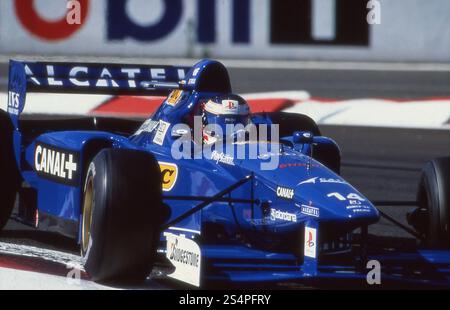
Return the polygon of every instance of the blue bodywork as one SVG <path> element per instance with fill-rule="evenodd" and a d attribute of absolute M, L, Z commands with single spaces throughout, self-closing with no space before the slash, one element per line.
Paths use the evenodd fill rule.
<path fill-rule="evenodd" d="M 36 194 L 36 205 L 40 226 L 46 217 L 51 219 L 45 229 L 54 230 L 79 240 L 84 174 L 91 158 L 86 155 L 87 150 L 104 147 L 134 149 L 152 153 L 163 167 L 172 169 L 167 177 L 168 187 L 163 186 L 164 202 L 170 207 L 171 215 L 161 234 L 160 252 L 166 252 L 164 232 L 184 235 L 200 245 L 202 260 L 202 281 L 213 280 L 239 282 L 250 282 L 332 278 L 365 279 L 367 271 L 352 260 L 350 264 L 340 264 L 332 257 L 355 256 L 352 252 L 352 232 L 378 221 L 380 214 L 369 200 L 340 176 L 312 157 L 312 153 L 318 145 L 328 145 L 338 150 L 336 143 L 327 137 L 313 136 L 309 141 L 298 139 L 303 133 L 297 133 L 268 144 L 267 151 L 260 152 L 257 159 L 232 157 L 227 163 L 216 158 L 186 159 L 174 159 L 170 149 L 180 135 L 172 130 L 175 124 L 186 123 L 185 118 L 195 111 L 199 101 L 217 94 L 232 92 L 228 75 L 222 64 L 209 60 L 202 60 L 191 68 L 163 66 L 129 66 L 115 65 L 57 64 L 11 61 L 8 110 L 14 126 L 14 147 L 19 170 L 25 182 Z M 132 136 L 123 136 L 112 132 L 90 131 L 52 131 L 41 134 L 29 141 L 22 135 L 19 118 L 24 106 L 27 92 L 38 90 L 53 92 L 97 92 L 155 94 L 167 93 L 178 85 L 183 91 L 175 103 L 166 99 L 155 113 Z M 43 177 L 35 168 L 43 165 L 42 150 L 47 148 L 72 154 L 77 159 L 76 178 L 69 183 Z M 238 183 L 240 184 L 184 219 L 184 214 L 218 193 Z M 253 116 L 253 123 L 272 125 L 271 116 L 262 114 Z M 270 161 L 275 156 L 279 162 L 274 170 L 262 170 L 261 163 Z M 195 143 L 191 143 L 194 157 L 202 152 Z M 169 124 L 165 134 L 157 133 L 164 123 Z M 237 145 L 228 145 L 227 151 L 236 150 Z M 250 147 L 250 141 L 242 147 Z"/>

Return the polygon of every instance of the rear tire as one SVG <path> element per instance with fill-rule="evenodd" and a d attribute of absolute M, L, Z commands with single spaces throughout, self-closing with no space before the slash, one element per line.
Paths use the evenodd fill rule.
<path fill-rule="evenodd" d="M 19 186 L 19 182 L 20 178 L 14 154 L 12 137 L 13 133 L 13 126 L 7 113 L 3 111 L 0 111 L 0 198 L 0 231 L 3 229 L 10 217 L 15 204 L 16 196 Z"/>
<path fill-rule="evenodd" d="M 162 202 L 161 176 L 159 167 L 157 162 L 151 154 L 139 151 L 120 149 L 104 149 L 94 157 L 87 172 L 85 181 L 83 209 L 81 228 L 82 233 L 81 250 L 86 270 L 94 281 L 106 282 L 134 283 L 143 281 L 150 273 L 156 254 L 156 248 L 160 234 L 160 227 L 167 217 L 167 207 Z"/>
<path fill-rule="evenodd" d="M 424 166 L 419 184 L 418 195 L 417 200 L 420 208 L 414 212 L 416 223 L 411 223 L 426 236 L 425 242 L 427 246 L 437 248 L 450 248 L 450 158 L 438 158 L 429 162 Z M 422 220 L 418 219 L 422 215 Z"/>

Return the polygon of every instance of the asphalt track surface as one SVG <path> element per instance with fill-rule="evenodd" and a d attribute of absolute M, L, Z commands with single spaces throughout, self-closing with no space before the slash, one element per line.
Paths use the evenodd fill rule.
<path fill-rule="evenodd" d="M 417 72 L 395 71 L 386 72 L 380 71 L 346 70 L 317 70 L 285 69 L 281 70 L 273 69 L 240 69 L 232 68 L 230 72 L 234 92 L 245 93 L 290 90 L 307 90 L 313 97 L 339 99 L 368 98 L 383 98 L 410 99 L 436 97 L 450 97 L 450 72 Z"/>
<path fill-rule="evenodd" d="M 450 155 L 450 130 L 409 129 L 339 126 L 321 126 L 322 133 L 336 140 L 341 147 L 342 155 L 342 175 L 372 201 L 414 201 L 421 168 L 426 161 L 436 157 Z M 374 71 L 351 70 L 251 69 L 245 68 L 232 68 L 230 72 L 234 91 L 238 93 L 245 93 L 290 90 L 307 90 L 313 97 L 338 99 L 361 98 L 384 98 L 407 99 L 442 97 L 450 97 L 450 72 Z M 10 221 L 2 235 L 0 241 L 27 244 L 61 250 L 73 253 L 78 251 L 75 245 L 64 238 L 45 233 L 37 232 L 14 221 Z M 369 232 L 375 236 L 390 238 L 396 242 L 415 244 L 411 236 L 385 220 L 381 220 L 378 224 L 372 226 Z M 399 221 L 406 223 L 405 216 L 408 211 L 412 210 L 414 206 L 389 206 L 380 208 Z M 0 81 L 4 82 L 7 71 L 7 64 L 0 64 Z M 3 83 L 0 90 L 6 89 Z M 167 287 L 174 287 L 171 282 Z M 152 283 L 148 288 L 155 288 Z"/>

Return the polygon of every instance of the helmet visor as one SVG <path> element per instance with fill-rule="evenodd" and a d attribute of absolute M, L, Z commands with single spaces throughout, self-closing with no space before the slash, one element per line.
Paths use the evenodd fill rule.
<path fill-rule="evenodd" d="M 205 127 L 205 131 L 211 134 L 213 130 L 214 131 L 221 131 L 221 135 L 232 134 L 235 130 L 242 129 L 250 123 L 250 119 L 249 115 L 217 115 L 210 113 L 206 112 L 203 118 L 203 124 Z"/>

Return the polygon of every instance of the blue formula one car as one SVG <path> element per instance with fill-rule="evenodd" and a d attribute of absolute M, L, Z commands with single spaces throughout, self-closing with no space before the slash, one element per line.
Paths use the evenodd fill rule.
<path fill-rule="evenodd" d="M 196 286 L 205 285 L 210 282 L 256 282 L 305 281 L 319 279 L 359 279 L 366 280 L 368 253 L 366 246 L 367 226 L 378 221 L 380 213 L 369 200 L 340 176 L 340 150 L 333 140 L 321 135 L 317 126 L 308 116 L 278 112 L 272 113 L 249 114 L 239 103 L 242 98 L 231 94 L 231 84 L 226 68 L 219 62 L 204 59 L 190 68 L 166 66 L 143 66 L 108 64 L 52 63 L 11 61 L 7 112 L 1 112 L 0 144 L 1 188 L 0 229 L 5 225 L 18 198 L 18 217 L 40 229 L 56 232 L 75 239 L 79 242 L 86 270 L 95 281 L 141 281 L 146 278 L 157 260 L 161 258 L 172 267 L 171 277 Z M 27 92 L 102 93 L 141 95 L 168 95 L 158 110 L 144 124 L 131 120 L 91 117 L 63 120 L 26 120 L 19 117 L 24 108 Z M 218 103 L 206 112 L 225 122 L 237 116 L 246 118 L 246 124 L 267 129 L 268 134 L 253 139 L 247 130 L 230 132 L 222 150 L 215 145 L 205 152 L 204 122 L 209 117 L 203 109 L 209 102 Z M 401 257 L 400 266 L 413 265 L 425 256 L 417 254 Z M 361 228 L 360 245 L 355 249 L 352 231 Z M 397 260 L 390 253 L 385 260 L 387 265 Z M 374 257 L 384 266 L 383 255 Z M 437 257 L 434 253 L 428 253 L 430 261 Z M 397 269 L 392 269 L 391 274 L 402 273 Z M 220 115 L 225 110 L 231 114 Z"/>

